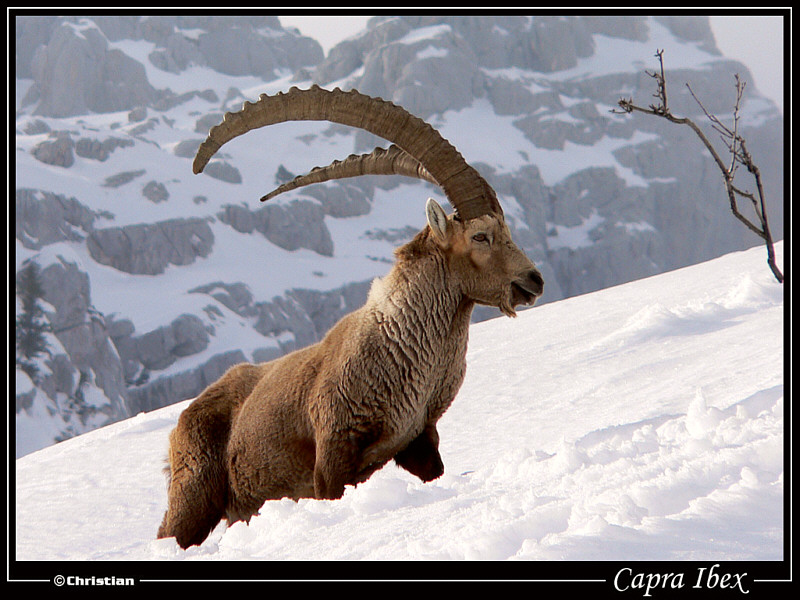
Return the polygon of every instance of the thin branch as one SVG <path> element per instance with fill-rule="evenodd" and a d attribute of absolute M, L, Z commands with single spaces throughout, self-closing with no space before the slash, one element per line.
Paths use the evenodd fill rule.
<path fill-rule="evenodd" d="M 717 117 L 709 112 L 688 84 L 686 85 L 690 93 L 711 123 L 713 129 L 719 134 L 730 155 L 730 163 L 727 165 L 698 125 L 688 117 L 677 117 L 669 109 L 667 99 L 667 88 L 663 62 L 664 50 L 657 50 L 655 56 L 659 59 L 660 71 L 644 71 L 656 81 L 656 93 L 652 95 L 660 102 L 645 108 L 634 104 L 632 98 L 619 100 L 618 105 L 621 110 L 611 109 L 614 114 L 629 114 L 636 111 L 661 117 L 673 123 L 690 127 L 706 148 L 721 171 L 733 215 L 749 229 L 764 240 L 767 248 L 768 264 L 776 279 L 782 283 L 784 278 L 776 263 L 772 236 L 770 232 L 767 219 L 765 197 L 759 169 L 747 149 L 745 140 L 739 132 L 740 105 L 746 83 L 740 80 L 739 75 L 735 74 L 736 88 L 736 99 L 733 112 L 733 128 L 727 126 Z M 741 190 L 733 184 L 734 175 L 741 164 L 755 180 L 757 194 Z M 749 200 L 759 223 L 754 223 L 740 212 L 737 197 Z"/>

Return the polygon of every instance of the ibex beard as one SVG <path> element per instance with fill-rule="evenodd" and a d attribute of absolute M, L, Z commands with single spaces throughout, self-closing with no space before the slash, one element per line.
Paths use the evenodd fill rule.
<path fill-rule="evenodd" d="M 168 506 L 157 537 L 174 537 L 182 548 L 201 543 L 223 518 L 230 523 L 250 520 L 267 500 L 283 498 L 341 499 L 346 486 L 363 482 L 390 460 L 426 482 L 443 475 L 436 424 L 454 399 L 464 379 L 469 322 L 475 304 L 494 306 L 513 317 L 517 306 L 533 304 L 543 291 L 543 278 L 531 260 L 514 244 L 493 190 L 432 127 L 393 104 L 354 92 L 328 91 L 315 87 L 261 98 L 213 128 L 194 161 L 198 173 L 221 144 L 254 128 L 293 119 L 327 120 L 363 128 L 392 141 L 395 145 L 311 171 L 278 189 L 275 193 L 321 181 L 364 174 L 397 174 L 421 178 L 439 184 L 457 211 L 450 216 L 431 198 L 426 205 L 427 226 L 411 241 L 395 251 L 396 263 L 385 277 L 374 282 L 364 306 L 341 319 L 320 342 L 264 364 L 237 364 L 207 389 L 183 412 L 170 436 Z"/>

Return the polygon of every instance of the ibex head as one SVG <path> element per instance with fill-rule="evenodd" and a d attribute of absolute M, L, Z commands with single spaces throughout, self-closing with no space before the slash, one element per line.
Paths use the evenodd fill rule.
<path fill-rule="evenodd" d="M 226 114 L 222 123 L 212 128 L 207 138 L 198 149 L 193 166 L 195 174 L 201 172 L 215 152 L 226 142 L 253 129 L 292 120 L 323 120 L 360 128 L 393 142 L 389 149 L 377 148 L 369 154 L 354 155 L 325 167 L 317 167 L 261 197 L 263 201 L 295 188 L 328 180 L 371 174 L 382 175 L 403 175 L 428 181 L 441 187 L 456 212 L 448 217 L 435 201 L 429 200 L 426 211 L 432 237 L 446 255 L 455 278 L 466 296 L 478 303 L 496 306 L 507 316 L 515 316 L 515 306 L 533 303 L 543 292 L 543 278 L 534 265 L 513 242 L 494 190 L 445 138 L 430 125 L 397 105 L 355 91 L 325 90 L 315 85 L 308 90 L 293 88 L 288 92 L 270 96 L 264 94 L 254 103 L 246 102 L 240 111 Z"/>
<path fill-rule="evenodd" d="M 543 280 L 541 274 L 527 256 L 513 243 L 509 229 L 501 215 L 493 212 L 465 221 L 454 215 L 447 217 L 442 209 L 433 199 L 429 199 L 426 208 L 428 222 L 434 242 L 443 250 L 448 258 L 451 276 L 461 289 L 465 296 L 478 303 L 497 307 L 508 316 L 516 316 L 515 306 L 533 304 L 543 291 Z"/>

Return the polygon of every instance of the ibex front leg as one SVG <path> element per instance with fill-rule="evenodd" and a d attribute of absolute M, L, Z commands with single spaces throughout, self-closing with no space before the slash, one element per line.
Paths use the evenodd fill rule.
<path fill-rule="evenodd" d="M 345 432 L 318 440 L 314 470 L 314 491 L 316 499 L 337 499 L 342 497 L 346 485 L 354 485 L 365 480 L 382 465 L 373 463 L 369 459 L 365 462 L 365 448 L 369 443 L 367 435 L 350 432 Z"/>
<path fill-rule="evenodd" d="M 434 423 L 426 427 L 424 431 L 405 448 L 394 457 L 395 461 L 398 465 L 426 482 L 437 478 L 443 474 L 444 470 L 442 459 L 438 451 L 439 437 Z"/>

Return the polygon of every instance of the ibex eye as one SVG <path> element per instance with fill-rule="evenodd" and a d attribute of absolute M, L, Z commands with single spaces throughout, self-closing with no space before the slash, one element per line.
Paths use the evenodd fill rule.
<path fill-rule="evenodd" d="M 489 239 L 487 235 L 483 233 L 480 233 L 473 235 L 472 239 L 477 242 L 489 242 Z"/>

